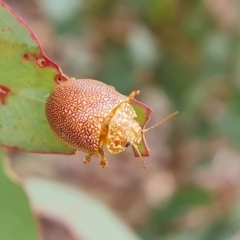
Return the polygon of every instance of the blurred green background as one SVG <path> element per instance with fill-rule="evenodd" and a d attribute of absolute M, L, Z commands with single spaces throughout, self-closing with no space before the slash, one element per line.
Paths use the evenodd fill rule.
<path fill-rule="evenodd" d="M 130 150 L 115 156 L 108 154 L 109 167 L 104 170 L 100 169 L 98 160 L 94 161 L 87 165 L 82 165 L 83 153 L 74 156 L 30 155 L 11 152 L 14 168 L 21 177 L 37 176 L 64 181 L 82 188 L 110 206 L 146 240 L 236 240 L 240 239 L 240 126 L 240 40 L 240 3 L 236 0 L 138 0 L 119 1 L 109 0 L 30 0 L 7 0 L 6 2 L 28 22 L 39 38 L 47 55 L 58 63 L 66 75 L 78 78 L 93 78 L 114 86 L 119 91 L 127 95 L 134 89 L 140 89 L 141 93 L 137 99 L 149 105 L 153 110 L 152 120 L 149 126 L 176 110 L 180 111 L 178 116 L 147 134 L 146 138 L 152 154 L 146 160 L 146 170 L 142 169 L 141 162 L 135 158 Z"/>

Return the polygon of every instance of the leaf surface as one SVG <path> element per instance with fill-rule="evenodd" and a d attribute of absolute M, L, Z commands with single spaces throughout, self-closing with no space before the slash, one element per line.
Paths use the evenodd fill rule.
<path fill-rule="evenodd" d="M 137 116 L 136 120 L 137 120 L 141 127 L 144 129 L 146 125 L 149 121 L 151 116 L 152 110 L 152 109 L 147 106 L 141 102 L 140 102 L 135 99 L 133 99 L 130 103 L 136 112 Z M 141 155 L 141 156 L 146 157 L 150 155 L 150 151 L 148 147 L 144 137 L 143 136 L 142 140 L 138 146 L 138 149 Z M 139 157 L 139 155 L 137 151 L 136 151 L 134 147 L 133 149 L 135 157 Z"/>
<path fill-rule="evenodd" d="M 67 77 L 63 75 L 59 66 L 46 57 L 39 44 L 35 35 L 30 29 L 25 22 L 4 3 L 0 0 L 0 144 L 5 146 L 32 152 L 57 153 L 73 153 L 74 150 L 60 142 L 53 134 L 47 122 L 45 115 L 45 103 L 47 97 L 57 83 L 67 80 Z"/>
<path fill-rule="evenodd" d="M 13 183 L 5 174 L 3 164 L 4 160 L 3 157 L 3 153 L 0 148 L 0 192 L 1 190 L 0 199 L 0 239 L 5 240 L 11 240 L 15 239 L 22 240 L 34 240 L 38 239 L 38 237 L 35 220 L 32 214 L 30 209 L 28 200 L 23 191 L 21 187 Z"/>

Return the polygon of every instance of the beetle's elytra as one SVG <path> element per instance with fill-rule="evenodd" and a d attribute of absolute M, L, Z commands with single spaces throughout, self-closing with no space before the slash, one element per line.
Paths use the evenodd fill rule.
<path fill-rule="evenodd" d="M 81 80 L 69 79 L 71 80 L 58 84 L 48 97 L 46 104 L 46 116 L 51 127 L 56 136 L 66 144 L 73 148 L 88 153 L 84 160 L 85 163 L 90 162 L 92 156 L 101 157 L 101 167 L 107 167 L 107 161 L 104 152 L 104 147 L 111 153 L 116 154 L 125 150 L 125 148 L 131 145 L 138 152 L 138 145 L 144 137 L 144 132 L 150 129 L 142 129 L 140 125 L 135 119 L 137 116 L 135 110 L 129 103 L 140 91 L 133 91 L 129 96 L 125 96 L 116 91 L 113 87 L 105 84 L 99 81 L 87 79 L 79 79 Z M 178 113 L 174 113 L 163 121 L 168 119 Z M 156 124 L 160 124 L 162 121 Z"/>

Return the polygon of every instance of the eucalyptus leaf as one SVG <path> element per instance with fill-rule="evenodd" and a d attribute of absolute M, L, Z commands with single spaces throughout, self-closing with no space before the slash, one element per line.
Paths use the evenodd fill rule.
<path fill-rule="evenodd" d="M 56 84 L 56 80 L 62 79 L 66 80 L 58 66 L 46 57 L 41 48 L 35 35 L 23 20 L 6 5 L 0 1 L 0 144 L 6 146 L 33 152 L 58 153 L 73 153 L 74 150 L 66 146 L 57 139 L 53 134 L 47 122 L 45 115 L 45 103 L 47 97 Z"/>

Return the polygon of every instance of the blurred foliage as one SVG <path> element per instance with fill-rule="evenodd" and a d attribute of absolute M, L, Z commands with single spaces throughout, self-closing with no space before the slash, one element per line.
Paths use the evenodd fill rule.
<path fill-rule="evenodd" d="M 191 210 L 199 208 L 201 206 L 207 206 L 210 212 L 210 207 L 212 203 L 212 199 L 208 191 L 199 188 L 195 186 L 189 186 L 178 190 L 178 191 L 164 206 L 164 204 L 158 209 L 154 211 L 149 221 L 144 228 L 140 231 L 145 238 L 150 240 L 159 239 L 158 237 L 161 236 L 160 240 L 161 239 L 177 240 L 184 239 L 204 240 L 221 239 L 231 239 L 240 229 L 239 220 L 234 217 L 230 214 L 219 218 L 217 218 L 213 221 L 209 221 L 209 219 L 204 219 L 209 223 L 204 226 L 194 230 L 190 225 L 185 231 L 181 231 L 181 226 L 185 220 L 184 219 Z M 195 218 L 202 217 L 197 214 L 193 214 L 193 218 L 188 220 L 195 222 L 199 221 Z M 209 216 L 211 214 L 209 211 Z"/>
<path fill-rule="evenodd" d="M 30 209 L 28 200 L 25 195 L 25 194 L 20 186 L 18 186 L 14 183 L 5 175 L 5 171 L 3 166 L 7 161 L 4 157 L 3 151 L 0 148 L 0 187 L 1 191 L 0 198 L 0 239 L 11 240 L 11 239 L 28 240 L 34 240 L 38 239 L 38 236 L 36 226 L 36 221 L 33 217 L 32 213 Z"/>
<path fill-rule="evenodd" d="M 91 1 L 82 1 L 78 10 L 68 16 L 65 21 L 53 20 L 59 36 L 79 36 L 80 42 L 75 48 L 77 52 L 64 61 L 65 67 L 78 76 L 96 78 L 115 86 L 120 92 L 129 93 L 133 87 L 143 89 L 153 84 L 167 94 L 173 109 L 179 110 L 180 115 L 175 119 L 170 139 L 170 145 L 173 152 L 170 167 L 175 175 L 179 186 L 177 191 L 174 195 L 158 208 L 152 209 L 149 219 L 141 228 L 140 232 L 145 239 L 150 240 L 160 239 L 175 240 L 240 239 L 240 218 L 233 212 L 239 198 L 237 191 L 239 187 L 237 173 L 231 177 L 234 166 L 222 173 L 223 169 L 228 167 L 228 163 L 221 163 L 230 159 L 239 167 L 240 155 L 240 129 L 238 125 L 240 117 L 240 73 L 239 68 L 240 52 L 239 29 L 240 25 L 239 14 L 239 3 L 234 0 L 177 1 L 165 0 L 134 1 L 95 0 Z M 85 58 L 77 61 L 78 69 L 75 68 L 72 59 L 81 58 L 80 54 L 84 54 Z M 225 193 L 234 196 L 226 201 Z M 224 178 L 228 178 L 228 183 L 221 184 Z M 231 190 L 223 185 L 230 185 Z M 51 10 L 47 13 L 51 16 Z M 76 49 L 81 45 L 80 50 Z"/>
<path fill-rule="evenodd" d="M 75 238 L 73 239 L 81 240 L 85 239 L 90 240 L 101 239 L 110 240 L 114 239 L 119 240 L 125 239 L 130 240 L 140 240 L 131 229 L 124 224 L 109 208 L 97 200 L 96 200 L 83 191 L 81 189 L 58 182 L 50 180 L 38 178 L 29 178 L 25 180 L 24 189 L 28 192 L 30 199 L 33 204 L 35 211 L 42 213 L 60 222 L 69 229 L 69 230 Z M 57 240 L 59 238 L 53 238 Z"/>
<path fill-rule="evenodd" d="M 169 135 L 170 160 L 163 166 L 170 171 L 176 182 L 176 191 L 164 201 L 151 207 L 148 217 L 142 225 L 137 228 L 144 239 L 149 240 L 161 239 L 166 240 L 234 240 L 240 239 L 240 207 L 239 203 L 240 175 L 240 132 L 239 128 L 240 110 L 240 72 L 239 68 L 240 56 L 240 22 L 239 15 L 240 9 L 238 0 L 180 0 L 121 1 L 111 0 L 71 1 L 67 0 L 51 1 L 51 7 L 48 0 L 37 0 L 38 4 L 54 27 L 57 35 L 54 44 L 57 50 L 52 53 L 67 75 L 82 78 L 94 78 L 115 86 L 120 92 L 128 94 L 133 89 L 140 89 L 143 93 L 147 89 L 156 90 L 167 98 L 170 104 L 165 107 L 170 111 L 177 109 L 181 114 L 171 122 L 172 128 Z M 161 105 L 152 101 L 152 105 Z M 158 135 L 159 143 L 162 136 Z"/>

